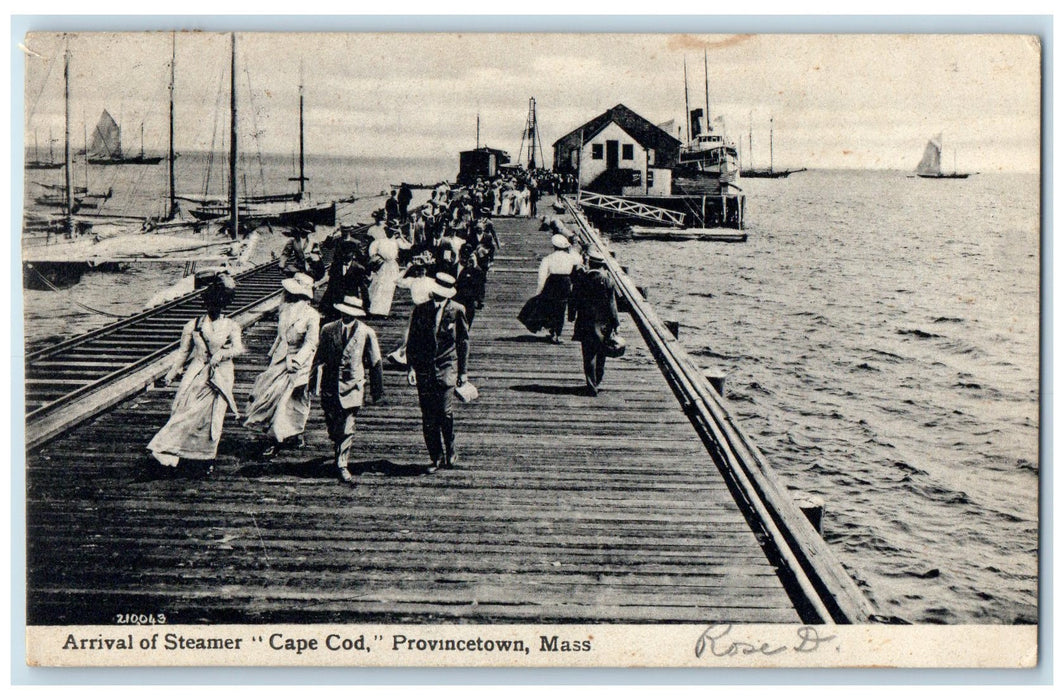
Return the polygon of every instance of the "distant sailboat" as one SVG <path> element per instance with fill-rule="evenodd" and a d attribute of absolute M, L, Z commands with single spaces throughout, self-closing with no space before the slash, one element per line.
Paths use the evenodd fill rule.
<path fill-rule="evenodd" d="M 960 173 L 956 171 L 956 166 L 954 162 L 954 171 L 950 173 L 944 173 L 941 168 L 942 142 L 942 134 L 940 133 L 928 141 L 922 158 L 916 168 L 916 175 L 922 178 L 933 179 L 964 179 L 969 177 L 969 173 Z"/>
<path fill-rule="evenodd" d="M 770 161 L 768 170 L 753 168 L 752 126 L 751 122 L 749 139 L 750 147 L 750 157 L 751 167 L 742 171 L 742 176 L 748 178 L 769 178 L 776 179 L 788 177 L 791 173 L 804 172 L 806 168 L 790 170 L 787 169 L 779 170 L 774 169 L 774 128 L 773 130 L 774 119 L 770 117 L 770 130 L 769 134 L 770 156 Z"/>
<path fill-rule="evenodd" d="M 34 158 L 25 164 L 25 169 L 36 170 L 45 170 L 58 169 L 64 167 L 64 162 L 54 160 L 52 145 L 55 141 L 49 133 L 49 157 L 46 162 L 39 159 L 37 137 L 35 132 L 34 137 Z"/>
<path fill-rule="evenodd" d="M 143 147 L 143 124 L 141 124 L 141 148 L 138 156 L 124 156 L 121 141 L 121 128 L 105 108 L 102 113 L 93 133 L 92 139 L 87 151 L 87 159 L 90 164 L 99 165 L 113 165 L 134 164 L 153 165 L 161 162 L 162 156 L 146 156 Z"/>

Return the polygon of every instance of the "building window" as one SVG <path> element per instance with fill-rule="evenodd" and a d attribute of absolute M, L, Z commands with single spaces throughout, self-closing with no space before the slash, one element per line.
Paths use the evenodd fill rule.
<path fill-rule="evenodd" d="M 622 144 L 622 160 L 634 160 L 634 146 L 631 144 Z"/>
<path fill-rule="evenodd" d="M 648 149 L 646 153 L 647 153 L 647 165 L 651 165 L 655 163 L 655 151 L 652 149 Z"/>
<path fill-rule="evenodd" d="M 654 186 L 654 170 L 648 170 L 646 180 L 648 190 Z"/>
<path fill-rule="evenodd" d="M 591 156 L 593 160 L 599 160 L 603 159 L 603 144 L 592 144 L 591 149 Z"/>
<path fill-rule="evenodd" d="M 579 162 L 579 153 L 577 149 L 574 148 L 570 150 L 570 164 L 573 169 L 577 169 Z"/>

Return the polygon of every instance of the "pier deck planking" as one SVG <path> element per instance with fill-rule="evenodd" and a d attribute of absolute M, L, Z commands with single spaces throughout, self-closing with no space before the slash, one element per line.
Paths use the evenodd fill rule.
<path fill-rule="evenodd" d="M 495 222 L 505 246 L 489 278 L 486 307 L 477 313 L 471 333 L 470 377 L 482 394 L 477 402 L 455 406 L 459 468 L 422 476 L 428 458 L 422 441 L 416 395 L 401 372 L 386 372 L 386 404 L 366 406 L 359 415 L 355 470 L 364 469 L 354 490 L 335 483 L 320 406 L 313 405 L 305 449 L 262 462 L 256 435 L 228 416 L 214 477 L 148 478 L 143 467 L 144 446 L 167 418 L 174 390 L 148 390 L 31 453 L 28 459 L 28 618 L 29 624 L 106 623 L 118 612 L 165 612 L 170 622 L 361 622 L 797 622 L 798 616 L 776 573 L 630 320 L 622 315 L 622 333 L 630 344 L 626 357 L 609 361 L 601 395 L 584 397 L 579 345 L 570 341 L 558 346 L 531 337 L 515 319 L 522 303 L 534 292 L 538 260 L 551 249 L 536 220 L 506 219 Z M 238 360 L 236 395 L 242 408 L 274 336 L 275 312 L 244 330 L 248 353 Z M 410 308 L 408 294 L 399 288 L 390 319 L 373 322 L 386 353 L 399 343 Z"/>

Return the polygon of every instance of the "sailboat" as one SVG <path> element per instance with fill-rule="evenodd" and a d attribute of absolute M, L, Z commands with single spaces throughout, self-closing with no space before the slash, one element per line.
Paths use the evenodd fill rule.
<path fill-rule="evenodd" d="M 300 223 L 310 223 L 315 225 L 334 226 L 336 219 L 336 203 L 305 204 L 306 193 L 305 184 L 309 179 L 305 174 L 304 125 L 304 102 L 303 85 L 299 86 L 299 175 L 288 179 L 298 182 L 298 191 L 293 193 L 246 195 L 239 199 L 238 205 L 242 222 L 242 231 L 247 232 L 264 225 L 290 226 Z M 210 221 L 224 218 L 229 212 L 229 205 L 219 201 L 204 200 L 200 202 L 200 206 L 190 209 L 189 214 L 201 221 Z M 236 96 L 231 99 L 231 140 L 236 140 Z M 235 171 L 230 174 L 230 179 L 235 182 Z M 235 185 L 231 184 L 232 196 L 235 196 Z M 235 78 L 231 88 L 235 93 Z M 232 59 L 235 72 L 235 53 Z"/>
<path fill-rule="evenodd" d="M 161 162 L 162 156 L 146 156 L 144 151 L 143 134 L 143 122 L 141 126 L 141 146 L 139 154 L 135 156 L 127 156 L 123 153 L 121 141 L 121 129 L 109 112 L 104 109 L 97 123 L 89 146 L 86 155 L 88 163 L 95 165 L 119 165 L 130 164 L 153 165 Z"/>
<path fill-rule="evenodd" d="M 743 177 L 752 178 L 770 178 L 774 179 L 785 178 L 793 173 L 806 171 L 806 168 L 790 170 L 787 169 L 779 170 L 774 169 L 774 146 L 773 133 L 774 119 L 770 116 L 770 161 L 768 170 L 758 169 L 751 167 L 743 170 Z M 750 148 L 749 149 L 751 166 L 753 162 L 752 131 L 752 123 L 751 123 L 749 139 Z"/>
<path fill-rule="evenodd" d="M 918 177 L 930 179 L 964 179 L 969 177 L 969 173 L 960 173 L 956 171 L 955 154 L 954 152 L 954 170 L 950 173 L 944 173 L 941 168 L 942 140 L 942 134 L 939 133 L 928 141 L 922 158 L 916 168 L 915 172 Z"/>
<path fill-rule="evenodd" d="M 34 156 L 33 160 L 27 161 L 25 165 L 25 169 L 36 170 L 49 170 L 62 168 L 65 165 L 60 161 L 54 161 L 52 146 L 55 140 L 51 138 L 51 134 L 49 134 L 49 156 L 47 161 L 40 160 L 38 149 L 37 136 L 35 132 L 34 137 Z"/>
<path fill-rule="evenodd" d="M 688 142 L 680 148 L 677 166 L 673 168 L 672 183 L 673 194 L 701 195 L 722 193 L 736 185 L 740 175 L 740 167 L 736 147 L 726 143 L 723 134 L 714 131 L 709 109 L 708 62 L 706 57 L 706 91 L 705 128 L 704 132 L 701 123 L 704 111 L 700 108 L 691 110 L 688 101 L 686 59 L 684 63 L 685 105 L 689 138 Z"/>

